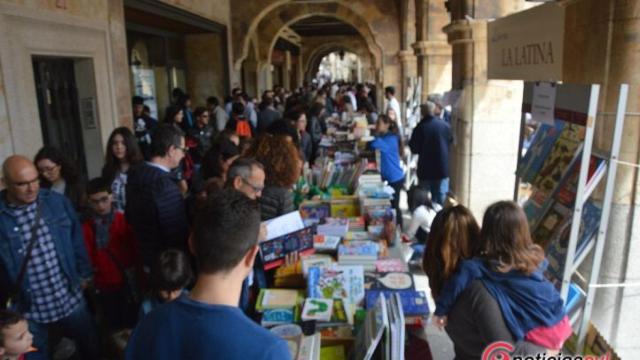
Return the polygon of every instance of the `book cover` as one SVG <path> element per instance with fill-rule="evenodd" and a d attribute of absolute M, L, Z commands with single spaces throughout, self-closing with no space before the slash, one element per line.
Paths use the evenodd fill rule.
<path fill-rule="evenodd" d="M 318 251 L 336 251 L 342 239 L 338 236 L 324 235 L 320 234 L 314 236 L 314 248 Z"/>
<path fill-rule="evenodd" d="M 303 219 L 317 219 L 321 220 L 326 218 L 330 216 L 330 204 L 326 202 L 318 201 L 305 201 L 300 204 L 299 209 L 301 215 Z"/>
<path fill-rule="evenodd" d="M 569 208 L 572 208 L 575 201 L 579 174 L 581 166 L 580 161 L 576 161 L 573 165 L 567 178 L 560 186 L 559 190 L 555 196 L 556 201 L 557 201 Z M 604 171 L 606 163 L 603 159 L 593 154 L 590 159 L 587 180 L 588 185 L 594 176 Z M 581 155 L 577 157 L 580 159 Z"/>
<path fill-rule="evenodd" d="M 364 272 L 362 266 L 349 266 L 333 265 L 329 267 L 313 267 L 309 268 L 307 281 L 308 287 L 308 297 L 315 298 L 334 299 L 338 298 L 343 299 L 350 304 L 358 305 L 362 303 L 364 299 Z"/>
<path fill-rule="evenodd" d="M 548 209 L 548 210 L 539 221 L 532 233 L 532 238 L 535 243 L 545 248 L 550 242 L 553 235 L 559 231 L 559 229 L 569 221 L 572 215 L 571 210 L 558 203 L 554 203 L 552 207 Z"/>
<path fill-rule="evenodd" d="M 338 261 L 349 259 L 377 259 L 379 250 L 378 244 L 372 242 L 368 242 L 364 244 L 339 245 L 338 250 Z"/>
<path fill-rule="evenodd" d="M 548 201 L 550 198 L 550 196 L 544 192 L 534 189 L 531 195 L 523 205 L 523 210 L 527 218 L 529 226 L 532 230 L 536 225 L 540 219 L 544 212 L 545 208 L 549 205 Z"/>
<path fill-rule="evenodd" d="M 409 270 L 407 264 L 400 259 L 396 258 L 391 258 L 389 259 L 381 259 L 377 260 L 375 264 L 376 268 L 376 272 L 382 273 L 391 272 L 408 272 Z"/>
<path fill-rule="evenodd" d="M 357 197 L 346 197 L 344 198 L 332 199 L 330 205 L 331 217 L 336 218 L 347 218 L 360 216 L 358 206 Z"/>
<path fill-rule="evenodd" d="M 549 264 L 547 270 L 547 274 L 553 278 L 561 282 L 564 272 L 566 261 L 567 251 L 571 228 L 572 219 L 568 219 L 557 232 L 553 237 L 545 249 L 545 254 Z M 598 231 L 601 215 L 601 209 L 591 201 L 587 201 L 583 207 L 582 220 L 580 226 L 575 256 L 578 257 L 583 253 L 589 242 Z"/>
<path fill-rule="evenodd" d="M 311 298 L 307 298 L 304 303 L 304 304 L 301 316 L 302 320 L 313 320 L 327 322 L 331 320 L 333 308 L 333 299 Z"/>
<path fill-rule="evenodd" d="M 307 228 L 287 234 L 277 238 L 259 243 L 259 248 L 265 270 L 269 270 L 281 266 L 284 262 L 286 255 L 293 252 L 297 252 L 301 255 L 308 255 L 314 253 L 313 227 L 305 227 Z"/>
<path fill-rule="evenodd" d="M 370 289 L 383 290 L 415 290 L 415 286 L 412 274 L 408 272 L 389 272 L 385 273 L 365 272 L 365 289 L 370 290 Z"/>
<path fill-rule="evenodd" d="M 585 130 L 583 126 L 572 124 L 567 124 L 563 129 L 535 179 L 533 185 L 548 194 L 553 194 L 556 189 L 563 178 L 569 170 L 569 166 L 575 158 L 581 148 Z"/>
<path fill-rule="evenodd" d="M 285 324 L 290 324 L 296 322 L 296 307 L 286 309 L 282 308 L 274 309 L 267 309 L 263 312 L 261 321 L 261 325 L 265 327 L 278 325 Z"/>
<path fill-rule="evenodd" d="M 409 317 L 414 316 L 427 316 L 429 313 L 429 308 L 427 298 L 424 291 L 405 290 L 401 291 L 377 290 L 367 290 L 365 300 L 367 310 L 374 305 L 381 293 L 388 299 L 395 294 L 399 295 L 404 315 Z"/>
<path fill-rule="evenodd" d="M 314 254 L 314 255 L 303 257 L 301 261 L 302 270 L 304 277 L 307 277 L 309 268 L 314 267 L 322 267 L 329 266 L 334 262 L 331 256 L 324 254 Z"/>
<path fill-rule="evenodd" d="M 528 150 L 519 165 L 517 172 L 523 182 L 528 183 L 532 183 L 550 152 L 553 146 L 565 125 L 565 122 L 556 119 L 553 127 L 547 124 L 541 124 L 533 136 L 534 137 Z"/>
<path fill-rule="evenodd" d="M 333 217 L 325 219 L 325 223 L 323 223 L 317 226 L 317 233 L 321 235 L 325 235 L 343 237 L 348 231 L 348 219 L 344 218 L 336 218 Z"/>
<path fill-rule="evenodd" d="M 320 353 L 320 360 L 348 360 L 345 353 L 345 349 L 343 345 L 336 345 L 334 346 L 322 346 Z"/>
<path fill-rule="evenodd" d="M 295 307 L 298 303 L 298 299 L 299 293 L 297 290 L 279 289 L 261 289 L 259 294 L 260 306 L 258 310 L 263 309 L 290 308 Z"/>

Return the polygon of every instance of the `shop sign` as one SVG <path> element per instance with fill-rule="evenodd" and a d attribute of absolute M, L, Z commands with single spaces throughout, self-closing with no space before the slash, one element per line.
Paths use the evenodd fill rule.
<path fill-rule="evenodd" d="M 565 11 L 563 6 L 553 3 L 548 3 L 490 22 L 488 28 L 488 78 L 494 79 L 562 81 Z"/>

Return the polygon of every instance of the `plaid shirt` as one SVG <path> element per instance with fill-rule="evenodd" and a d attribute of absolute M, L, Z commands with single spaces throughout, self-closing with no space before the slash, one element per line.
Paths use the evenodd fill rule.
<path fill-rule="evenodd" d="M 72 291 L 66 278 L 63 273 L 56 253 L 55 246 L 46 222 L 41 218 L 36 232 L 38 239 L 32 248 L 32 255 L 27 267 L 26 275 L 29 279 L 32 303 L 29 312 L 24 315 L 27 319 L 41 323 L 51 323 L 66 317 L 72 313 L 81 303 L 82 295 L 81 291 Z M 32 226 L 35 220 L 37 205 L 37 201 L 29 205 L 17 207 L 9 206 L 16 219 L 22 233 L 22 245 L 20 252 L 25 253 L 32 234 Z"/>

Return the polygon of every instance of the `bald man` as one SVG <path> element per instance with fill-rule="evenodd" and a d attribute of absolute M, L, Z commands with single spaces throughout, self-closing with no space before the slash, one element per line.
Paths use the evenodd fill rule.
<path fill-rule="evenodd" d="M 11 307 L 24 314 L 29 322 L 29 327 L 34 336 L 33 344 L 38 349 L 37 353 L 30 354 L 29 359 L 48 359 L 48 330 L 53 324 L 62 331 L 62 335 L 76 340 L 82 359 L 95 359 L 99 356 L 97 336 L 92 319 L 82 295 L 82 290 L 91 278 L 92 270 L 83 242 L 81 227 L 72 204 L 66 197 L 39 187 L 37 170 L 32 162 L 24 156 L 15 155 L 6 159 L 2 167 L 2 181 L 6 189 L 0 192 L 0 297 L 11 297 Z M 1 299 L 4 305 L 7 299 Z"/>

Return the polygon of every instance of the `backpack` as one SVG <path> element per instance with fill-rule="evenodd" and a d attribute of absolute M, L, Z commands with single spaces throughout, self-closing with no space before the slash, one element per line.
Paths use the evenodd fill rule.
<path fill-rule="evenodd" d="M 251 125 L 250 125 L 248 120 L 244 119 L 237 119 L 236 128 L 235 130 L 239 137 L 251 138 L 252 134 Z"/>

